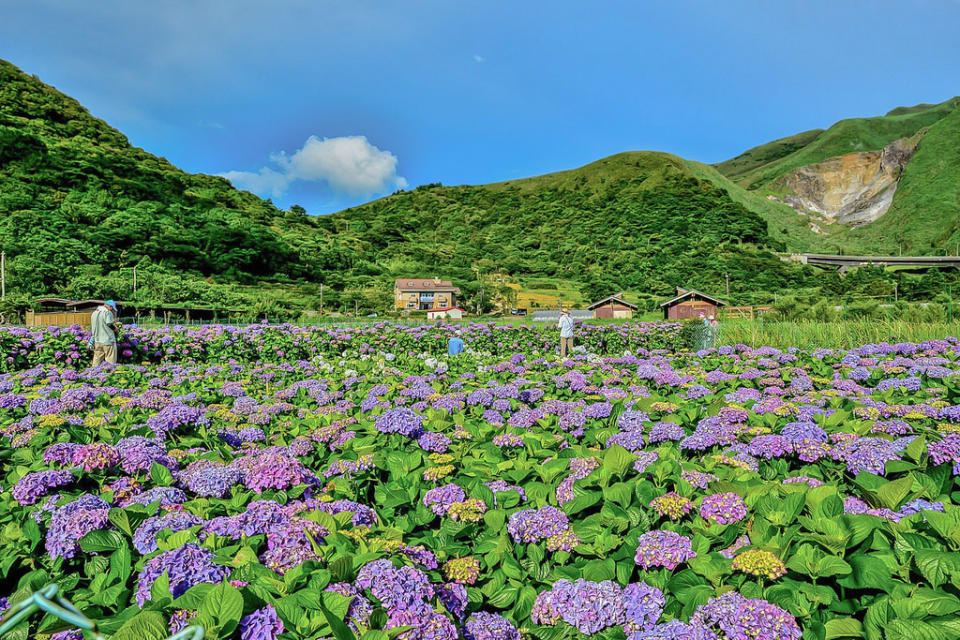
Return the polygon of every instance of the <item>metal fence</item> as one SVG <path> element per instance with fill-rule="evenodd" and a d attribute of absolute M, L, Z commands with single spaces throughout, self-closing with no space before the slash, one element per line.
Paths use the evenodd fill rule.
<path fill-rule="evenodd" d="M 96 623 L 83 614 L 67 599 L 59 595 L 57 585 L 49 584 L 25 599 L 12 605 L 0 619 L 0 638 L 13 631 L 36 613 L 43 612 L 52 615 L 71 626 L 85 632 L 83 636 L 97 640 L 105 640 Z M 204 628 L 194 624 L 170 636 L 169 640 L 202 640 L 204 636 Z"/>

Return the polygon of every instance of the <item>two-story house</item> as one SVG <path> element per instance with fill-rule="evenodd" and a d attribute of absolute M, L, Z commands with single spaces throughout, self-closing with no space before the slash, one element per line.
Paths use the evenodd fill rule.
<path fill-rule="evenodd" d="M 400 310 L 427 310 L 435 308 L 451 307 L 456 305 L 456 296 L 460 294 L 460 289 L 450 282 L 436 278 L 430 279 L 396 279 L 395 284 L 395 309 Z"/>

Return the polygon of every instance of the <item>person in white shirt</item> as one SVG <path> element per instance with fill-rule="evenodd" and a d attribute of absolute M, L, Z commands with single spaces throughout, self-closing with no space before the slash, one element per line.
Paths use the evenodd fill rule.
<path fill-rule="evenodd" d="M 568 310 L 563 309 L 561 312 L 558 324 L 560 331 L 560 351 L 561 357 L 565 357 L 573 348 L 573 340 L 574 320 L 570 315 Z"/>

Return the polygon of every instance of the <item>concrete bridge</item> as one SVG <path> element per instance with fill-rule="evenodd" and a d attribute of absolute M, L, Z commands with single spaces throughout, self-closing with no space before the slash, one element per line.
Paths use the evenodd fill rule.
<path fill-rule="evenodd" d="M 960 270 L 960 256 L 873 256 L 839 255 L 803 253 L 801 254 L 793 254 L 783 259 L 809 264 L 839 267 L 839 272 L 844 273 L 848 268 L 864 266 L 900 266 L 925 268 L 938 267 L 952 267 Z"/>

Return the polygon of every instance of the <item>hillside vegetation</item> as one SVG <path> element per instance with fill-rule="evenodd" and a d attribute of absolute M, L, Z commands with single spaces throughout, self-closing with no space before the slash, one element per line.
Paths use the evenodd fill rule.
<path fill-rule="evenodd" d="M 579 169 L 484 186 L 424 186 L 317 220 L 339 244 L 355 242 L 365 260 L 362 268 L 372 274 L 379 268 L 388 273 L 441 273 L 464 280 L 474 280 L 474 269 L 580 281 L 588 298 L 634 287 L 656 297 L 670 294 L 679 285 L 719 291 L 726 273 L 742 293 L 813 284 L 810 273 L 780 261 L 772 252 L 784 247 L 769 236 L 765 220 L 710 181 L 696 176 L 689 163 L 667 153 L 635 152 L 614 155 Z M 699 173 L 713 171 L 701 165 Z"/>
<path fill-rule="evenodd" d="M 753 148 L 734 158 L 716 165 L 717 170 L 747 189 L 758 189 L 796 168 L 816 163 L 832 157 L 860 151 L 878 150 L 897 139 L 909 137 L 941 120 L 956 109 L 960 98 L 955 98 L 936 105 L 920 105 L 916 107 L 896 109 L 883 116 L 841 120 L 825 130 L 809 131 Z"/>
<path fill-rule="evenodd" d="M 880 253 L 896 251 L 900 243 L 908 253 L 938 254 L 942 248 L 952 255 L 957 252 L 957 244 L 960 240 L 960 150 L 960 108 L 932 125 L 920 140 L 916 152 L 904 172 L 892 204 L 886 214 L 872 224 L 847 231 L 843 239 L 849 246 L 865 247 L 867 251 Z"/>
<path fill-rule="evenodd" d="M 144 294 L 151 295 L 151 284 L 164 291 L 165 303 L 180 298 L 237 305 L 250 303 L 233 287 L 216 287 L 216 283 L 254 283 L 262 279 L 278 281 L 317 280 L 323 271 L 308 243 L 316 234 L 315 220 L 307 215 L 284 212 L 252 194 L 236 190 L 224 178 L 184 173 L 165 160 L 132 146 L 124 135 L 88 113 L 78 102 L 0 60 L 0 236 L 8 256 L 8 280 L 19 292 L 99 295 L 100 288 L 117 288 L 112 278 L 137 265 Z"/>
<path fill-rule="evenodd" d="M 42 294 L 76 297 L 108 296 L 142 305 L 184 303 L 287 317 L 320 307 L 321 284 L 325 311 L 386 311 L 392 309 L 393 278 L 437 276 L 453 280 L 463 291 L 460 302 L 472 308 L 523 304 L 586 303 L 622 290 L 648 310 L 680 286 L 726 295 L 727 281 L 734 303 L 766 303 L 788 291 L 811 301 L 843 295 L 897 295 L 906 299 L 926 299 L 938 294 L 952 274 L 916 274 L 863 269 L 842 279 L 834 272 L 782 262 L 775 252 L 837 250 L 840 240 L 852 247 L 887 247 L 903 236 L 913 246 L 949 244 L 955 230 L 960 164 L 956 142 L 960 123 L 951 103 L 895 110 L 883 118 L 851 121 L 771 143 L 715 167 L 656 152 L 621 153 L 569 171 L 481 186 L 426 185 L 327 216 L 311 218 L 301 206 L 284 211 L 218 177 L 187 173 L 131 144 L 122 134 L 90 114 L 75 100 L 0 60 L 0 237 L 7 256 L 8 307 Z M 911 131 L 923 134 L 890 212 L 878 222 L 844 234 L 816 234 L 794 209 L 770 199 L 767 188 L 746 189 L 761 177 L 859 145 L 865 149 Z M 133 290 L 132 267 L 137 266 L 139 287 Z"/>
<path fill-rule="evenodd" d="M 776 181 L 798 168 L 815 164 L 834 157 L 862 151 L 878 151 L 896 140 L 909 139 L 917 141 L 916 152 L 905 168 L 889 209 L 876 221 L 853 228 L 835 225 L 812 234 L 806 229 L 799 243 L 788 243 L 792 247 L 807 245 L 806 251 L 817 251 L 855 253 L 935 255 L 945 250 L 955 250 L 960 237 L 957 233 L 960 222 L 960 153 L 957 142 L 960 138 L 960 98 L 953 98 L 938 104 L 923 104 L 893 109 L 883 116 L 843 120 L 824 130 L 808 131 L 747 150 L 738 156 L 714 166 L 720 173 L 757 196 L 783 195 L 784 189 Z M 792 232 L 791 226 L 768 214 L 764 217 L 771 223 L 771 230 L 776 236 L 776 230 Z M 800 226 L 807 226 L 802 217 Z"/>

